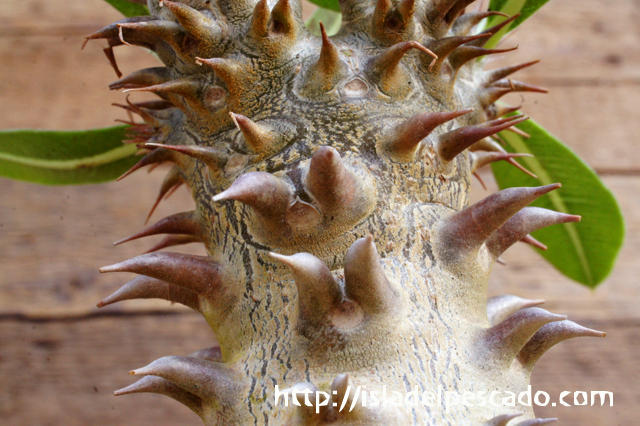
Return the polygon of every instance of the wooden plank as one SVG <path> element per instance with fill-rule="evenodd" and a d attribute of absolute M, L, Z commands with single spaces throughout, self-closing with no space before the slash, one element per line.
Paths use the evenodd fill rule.
<path fill-rule="evenodd" d="M 13 34 L 15 29 L 20 28 L 30 29 L 34 32 L 40 32 L 43 28 L 64 27 L 74 27 L 78 25 L 90 25 L 97 28 L 122 18 L 122 15 L 105 1 L 101 0 L 25 0 L 14 2 L 0 2 L 0 36 L 5 36 Z"/>
<path fill-rule="evenodd" d="M 201 424 L 195 415 L 166 397 L 151 395 L 134 395 L 115 398 L 111 394 L 113 390 L 126 386 L 135 380 L 126 374 L 130 369 L 142 367 L 156 358 L 172 354 L 181 355 L 210 345 L 213 339 L 204 321 L 195 315 L 155 315 L 97 318 L 67 321 L 40 322 L 6 319 L 0 322 L 0 338 L 4 344 L 0 346 L 0 380 L 3 385 L 3 395 L 0 399 L 0 415 L 5 426 L 47 425 L 83 426 L 91 423 L 106 426 L 128 424 L 143 426 L 195 425 Z M 614 392 L 614 407 L 548 407 L 538 410 L 538 415 L 547 417 L 558 416 L 565 425 L 636 425 L 638 410 L 636 402 L 640 395 L 637 383 L 640 378 L 637 354 L 640 349 L 640 323 L 592 322 L 586 321 L 586 325 L 605 330 L 609 333 L 606 339 L 578 339 L 560 344 L 545 355 L 536 368 L 533 381 L 533 391 L 544 390 L 556 400 L 561 391 L 609 390 Z M 573 318 L 584 323 L 583 318 Z"/>
<path fill-rule="evenodd" d="M 0 128 L 77 129 L 112 126 L 115 119 L 127 118 L 120 108 L 109 106 L 114 102 L 123 103 L 125 98 L 121 93 L 109 91 L 107 85 L 118 79 L 102 51 L 107 44 L 99 40 L 89 43 L 84 51 L 79 50 L 83 39 L 80 35 L 60 36 L 53 37 L 40 36 L 28 37 L 0 37 L 0 87 Z M 125 75 L 138 69 L 160 65 L 159 61 L 144 49 L 135 47 L 117 48 L 115 53 L 122 71 Z M 148 95 L 134 99 L 152 98 Z"/>
<path fill-rule="evenodd" d="M 636 143 L 640 128 L 640 110 L 635 107 L 640 96 L 640 85 L 590 86 L 553 86 L 549 94 L 526 94 L 522 110 L 566 144 L 596 170 L 608 173 L 640 173 L 640 144 Z M 521 96 L 511 95 L 504 100 L 513 105 L 518 105 L 521 101 Z"/>
<path fill-rule="evenodd" d="M 160 237 L 130 243 L 117 247 L 112 247 L 113 242 L 142 229 L 144 220 L 157 194 L 159 183 L 168 168 L 163 166 L 151 175 L 142 170 L 122 182 L 80 187 L 44 187 L 3 179 L 3 193 L 12 203 L 0 203 L 0 234 L 4 243 L 0 246 L 0 263 L 3 272 L 0 278 L 0 312 L 44 316 L 65 316 L 86 314 L 94 311 L 96 303 L 133 277 L 129 274 L 99 274 L 97 268 L 136 256 L 150 248 Z M 195 208 L 187 189 L 182 188 L 174 194 L 170 200 L 162 203 L 153 217 L 154 221 L 167 215 Z M 162 301 L 142 301 L 123 305 L 123 309 L 156 309 L 170 306 Z M 204 249 L 199 245 L 190 245 L 181 251 L 204 254 Z"/>
<path fill-rule="evenodd" d="M 504 47 L 519 46 L 518 51 L 503 56 L 506 63 L 526 62 L 537 59 L 542 60 L 541 64 L 521 72 L 518 76 L 525 76 L 533 82 L 541 84 L 558 85 L 568 82 L 574 84 L 600 82 L 611 82 L 639 84 L 640 80 L 640 52 L 637 48 L 640 38 L 639 23 L 640 11 L 633 0 L 624 0 L 613 2 L 606 0 L 565 0 L 549 2 L 502 43 Z"/>
<path fill-rule="evenodd" d="M 0 269 L 4 270 L 0 278 L 0 313 L 48 317 L 78 315 L 94 312 L 96 303 L 132 277 L 128 274 L 98 274 L 97 268 L 135 256 L 144 251 L 161 237 L 136 241 L 114 248 L 111 243 L 140 229 L 148 208 L 153 201 L 162 172 L 158 171 L 148 175 L 142 170 L 122 182 L 89 187 L 41 188 L 20 182 L 4 181 L 3 191 L 13 201 L 0 204 L 0 234 L 4 243 L 0 248 Z M 595 292 L 569 281 L 522 243 L 504 253 L 509 266 L 495 268 L 490 282 L 492 294 L 513 294 L 533 298 L 547 298 L 549 309 L 563 313 L 602 319 L 640 318 L 637 303 L 640 298 L 640 287 L 634 284 L 640 273 L 637 254 L 640 250 L 640 207 L 637 195 L 640 191 L 640 178 L 613 176 L 604 179 L 620 200 L 627 221 L 628 236 L 617 267 L 611 277 Z M 194 205 L 186 190 L 181 190 L 170 200 L 161 204 L 154 218 L 190 209 Z M 135 301 L 107 308 L 117 310 L 179 309 L 161 301 Z M 199 254 L 205 254 L 199 245 L 191 245 L 186 251 Z M 474 201 L 487 194 L 476 186 Z"/>
<path fill-rule="evenodd" d="M 130 397 L 114 397 L 112 392 L 136 381 L 126 373 L 132 369 L 141 367 L 160 357 L 168 355 L 185 355 L 196 350 L 216 345 L 216 341 L 203 319 L 196 315 L 149 315 L 141 316 L 87 319 L 72 321 L 36 322 L 5 320 L 0 322 L 0 335 L 3 343 L 0 347 L 0 381 L 3 385 L 0 400 L 0 417 L 3 425 L 12 426 L 33 425 L 51 426 L 120 425 L 202 425 L 200 419 L 180 404 L 160 395 L 134 395 Z"/>

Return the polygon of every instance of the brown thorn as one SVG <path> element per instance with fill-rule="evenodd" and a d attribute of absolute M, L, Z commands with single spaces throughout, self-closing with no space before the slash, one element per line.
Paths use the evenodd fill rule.
<path fill-rule="evenodd" d="M 548 247 L 544 244 L 536 239 L 531 235 L 530 234 L 519 240 L 522 242 L 526 244 L 528 244 L 541 250 L 546 251 L 548 250 Z"/>
<path fill-rule="evenodd" d="M 476 172 L 473 172 L 474 177 L 476 177 L 476 178 L 479 182 L 485 191 L 487 190 L 487 187 L 484 182 L 480 175 Z"/>

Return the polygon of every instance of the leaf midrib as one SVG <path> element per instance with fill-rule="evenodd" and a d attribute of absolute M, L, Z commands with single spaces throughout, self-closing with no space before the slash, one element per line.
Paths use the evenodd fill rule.
<path fill-rule="evenodd" d="M 593 285 L 593 274 L 590 268 L 582 240 L 579 235 L 575 223 L 568 223 L 563 225 L 570 239 L 576 250 L 577 254 L 586 276 L 587 281 Z M 555 183 L 551 176 L 535 157 L 523 157 L 523 162 L 536 174 L 543 185 L 549 185 Z M 507 132 L 502 132 L 501 135 L 514 149 L 517 153 L 524 153 L 533 154 L 518 135 Z M 566 214 L 570 214 L 570 212 L 561 196 L 558 192 L 552 192 L 548 194 L 553 205 L 556 210 Z"/>
<path fill-rule="evenodd" d="M 131 144 L 121 146 L 111 150 L 93 156 L 75 159 L 65 160 L 51 160 L 26 157 L 13 154 L 5 153 L 0 152 L 0 160 L 4 160 L 28 166 L 56 170 L 71 170 L 86 167 L 95 167 L 117 161 L 135 154 L 137 149 L 135 145 Z"/>

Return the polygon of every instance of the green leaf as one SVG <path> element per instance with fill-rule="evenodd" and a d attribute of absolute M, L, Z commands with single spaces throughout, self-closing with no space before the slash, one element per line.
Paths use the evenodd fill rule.
<path fill-rule="evenodd" d="M 135 3 L 124 0 L 105 0 L 124 15 L 128 17 L 147 15 L 151 14 L 150 13 L 148 7 L 142 4 Z"/>
<path fill-rule="evenodd" d="M 532 15 L 545 4 L 550 0 L 492 0 L 489 7 L 489 10 L 502 12 L 512 16 L 520 12 L 520 17 L 510 24 L 506 26 L 492 37 L 486 45 L 487 48 L 494 48 L 506 34 L 517 27 Z M 489 26 L 495 25 L 507 19 L 506 17 L 497 16 L 490 19 Z"/>
<path fill-rule="evenodd" d="M 320 34 L 319 22 L 322 22 L 328 35 L 331 36 L 336 34 L 340 29 L 342 21 L 342 14 L 325 8 L 318 8 L 311 17 L 307 20 L 305 24 L 307 28 L 311 33 L 319 36 Z"/>
<path fill-rule="evenodd" d="M 507 143 L 506 149 L 510 152 L 530 153 L 535 157 L 520 159 L 523 165 L 538 175 L 539 179 L 532 178 L 508 164 L 501 162 L 492 164 L 493 171 L 500 188 L 540 186 L 558 182 L 562 183 L 563 187 L 546 195 L 535 201 L 532 205 L 566 213 L 582 215 L 582 222 L 556 225 L 537 231 L 532 235 L 548 246 L 548 251 L 536 250 L 561 272 L 572 279 L 589 287 L 594 288 L 604 280 L 612 270 L 623 242 L 625 231 L 624 220 L 618 204 L 614 196 L 590 167 L 566 146 L 536 123 L 530 120 L 516 127 L 530 134 L 532 138 L 526 140 L 512 132 L 502 132 L 501 136 Z"/>
<path fill-rule="evenodd" d="M 309 0 L 310 2 L 319 6 L 326 9 L 332 10 L 340 13 L 339 0 Z"/>
<path fill-rule="evenodd" d="M 138 161 L 139 157 L 135 156 L 136 145 L 123 145 L 121 141 L 126 138 L 125 132 L 126 126 L 117 126 L 108 128 L 83 131 L 54 131 L 22 130 L 0 131 L 0 176 L 36 183 L 52 185 L 74 185 L 104 182 L 114 180 Z"/>

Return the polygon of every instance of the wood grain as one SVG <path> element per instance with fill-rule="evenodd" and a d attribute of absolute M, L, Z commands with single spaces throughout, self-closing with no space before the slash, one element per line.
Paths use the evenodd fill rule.
<path fill-rule="evenodd" d="M 3 179 L 0 196 L 0 416 L 3 425 L 195 425 L 201 423 L 186 409 L 162 396 L 142 395 L 114 398 L 110 392 L 132 382 L 126 372 L 167 354 L 184 354 L 211 344 L 214 338 L 203 320 L 183 308 L 159 301 L 127 302 L 98 311 L 94 304 L 126 282 L 125 274 L 99 275 L 96 268 L 140 254 L 156 240 L 136 241 L 114 249 L 110 243 L 140 229 L 166 168 L 149 175 L 143 170 L 123 182 L 84 187 L 42 187 Z M 541 64 L 521 72 L 516 78 L 551 88 L 550 95 L 527 95 L 523 109 L 561 138 L 599 172 L 620 200 L 627 220 L 628 235 L 617 269 L 596 293 L 570 282 L 522 244 L 504 254 L 509 266 L 494 268 L 489 294 L 517 294 L 524 297 L 547 299 L 546 309 L 568 315 L 573 320 L 609 333 L 606 339 L 579 339 L 561 344 L 543 358 L 534 372 L 533 387 L 557 396 L 560 391 L 612 390 L 615 394 L 615 407 L 547 407 L 538 409 L 539 416 L 558 417 L 569 425 L 628 425 L 637 424 L 640 372 L 636 360 L 640 354 L 640 289 L 638 285 L 640 241 L 640 144 L 636 143 L 640 128 L 640 3 L 636 0 L 557 0 L 548 4 L 503 45 L 520 45 L 519 51 L 490 66 L 542 58 Z M 107 105 L 124 100 L 122 94 L 109 92 L 106 85 L 117 78 L 102 54 L 103 42 L 92 42 L 81 52 L 82 36 L 120 18 L 117 12 L 100 0 L 27 0 L 19 2 L 0 2 L 0 128 L 29 127 L 59 129 L 76 129 L 106 126 L 127 115 Z M 140 48 L 117 48 L 116 55 L 123 73 L 158 64 L 156 59 Z M 194 208 L 187 191 L 180 191 L 160 206 L 153 219 Z M 202 248 L 190 245 L 185 251 L 202 254 Z M 474 199 L 486 194 L 475 185 Z"/>

